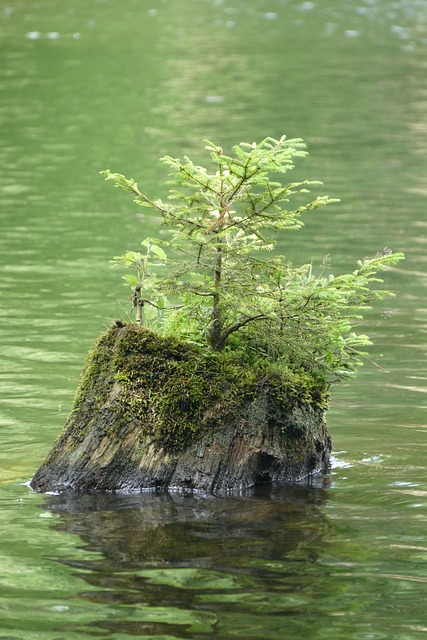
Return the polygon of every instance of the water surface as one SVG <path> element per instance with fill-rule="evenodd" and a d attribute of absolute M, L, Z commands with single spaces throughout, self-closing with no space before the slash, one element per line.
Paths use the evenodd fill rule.
<path fill-rule="evenodd" d="M 387 0 L 296 2 L 292 0 L 132 0 L 0 1 L 0 162 L 0 264 L 0 429 L 0 640 L 50 640 L 143 637 L 147 638 L 344 639 L 412 639 L 426 637 L 427 541 L 426 418 L 426 274 L 427 128 L 426 111 L 427 1 Z M 135 177 L 152 196 L 165 196 L 162 154 L 189 155 L 205 163 L 202 140 L 209 137 L 223 146 L 285 134 L 306 139 L 311 155 L 296 168 L 293 178 L 321 178 L 327 192 L 343 201 L 308 217 L 303 231 L 278 238 L 280 250 L 297 263 L 313 260 L 314 268 L 330 253 L 334 271 L 350 270 L 358 259 L 387 247 L 407 253 L 405 264 L 387 275 L 387 283 L 398 295 L 369 316 L 364 329 L 376 340 L 370 360 L 355 379 L 335 389 L 328 420 L 335 448 L 333 473 L 316 487 L 276 488 L 228 498 L 165 495 L 72 497 L 35 495 L 25 485 L 63 427 L 87 351 L 96 336 L 117 317 L 127 317 L 130 302 L 108 260 L 128 249 L 137 249 L 139 238 L 156 234 L 156 221 L 97 176 L 106 167 Z"/>

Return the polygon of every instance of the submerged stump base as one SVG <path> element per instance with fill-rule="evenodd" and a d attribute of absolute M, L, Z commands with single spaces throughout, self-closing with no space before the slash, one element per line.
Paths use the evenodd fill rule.
<path fill-rule="evenodd" d="M 141 327 L 119 323 L 102 336 L 91 352 L 79 386 L 73 410 L 62 434 L 32 480 L 31 486 L 37 491 L 58 491 L 69 489 L 81 492 L 100 491 L 136 491 L 153 488 L 182 488 L 216 492 L 243 490 L 260 482 L 289 483 L 301 482 L 327 470 L 331 445 L 324 416 L 327 393 L 323 386 L 305 374 L 277 374 L 245 365 L 232 354 L 209 354 L 198 347 L 174 338 L 163 338 Z"/>

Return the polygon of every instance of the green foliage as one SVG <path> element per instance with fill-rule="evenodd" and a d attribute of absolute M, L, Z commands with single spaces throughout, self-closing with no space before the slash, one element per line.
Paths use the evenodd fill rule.
<path fill-rule="evenodd" d="M 146 321 L 151 322 L 152 325 L 162 320 L 163 311 L 165 306 L 165 297 L 159 293 L 160 289 L 159 282 L 154 270 L 157 267 L 164 266 L 167 260 L 167 256 L 164 250 L 148 238 L 141 241 L 141 246 L 145 249 L 145 253 L 130 251 L 126 251 L 124 255 L 114 257 L 112 262 L 115 267 L 119 265 L 133 270 L 135 274 L 128 274 L 123 277 L 124 283 L 129 286 L 134 290 L 133 305 L 136 309 L 137 322 L 141 324 L 142 318 L 142 309 L 146 307 L 145 315 Z M 141 293 L 143 290 L 146 297 L 142 298 Z"/>
<path fill-rule="evenodd" d="M 118 187 L 132 193 L 137 204 L 160 212 L 170 234 L 169 240 L 146 239 L 142 243 L 145 253 L 129 251 L 114 259 L 114 263 L 131 268 L 135 275 L 125 276 L 125 282 L 140 294 L 135 303 L 138 323 L 144 321 L 167 335 L 175 334 L 199 345 L 207 345 L 214 351 L 235 350 L 252 362 L 265 360 L 283 367 L 306 370 L 331 381 L 351 371 L 360 364 L 364 348 L 371 343 L 366 335 L 356 333 L 354 329 L 373 302 L 391 293 L 374 287 L 383 281 L 376 274 L 401 261 L 403 254 L 387 250 L 373 258 L 360 261 L 352 273 L 333 277 L 325 261 L 319 274 L 314 274 L 311 265 L 296 267 L 272 252 L 275 244 L 271 233 L 301 229 L 302 214 L 337 201 L 324 195 L 311 198 L 309 188 L 323 184 L 316 181 L 285 182 L 279 179 L 294 167 L 294 160 L 308 155 L 301 139 L 267 138 L 259 143 L 235 145 L 230 156 L 213 143 L 205 141 L 213 163 L 212 171 L 195 164 L 187 157 L 182 160 L 166 156 L 162 160 L 170 169 L 170 190 L 168 202 L 152 199 L 140 191 L 134 180 L 108 170 L 101 173 Z M 166 265 L 165 249 L 169 249 L 168 265 L 162 278 L 158 274 Z M 138 306 L 145 311 L 138 315 Z"/>

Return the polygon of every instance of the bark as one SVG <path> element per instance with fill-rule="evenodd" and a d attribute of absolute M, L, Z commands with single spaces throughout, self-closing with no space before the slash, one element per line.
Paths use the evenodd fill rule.
<path fill-rule="evenodd" d="M 160 338 L 155 345 L 151 333 L 133 325 L 112 328 L 93 350 L 82 378 L 74 409 L 67 422 L 65 430 L 32 480 L 32 487 L 39 491 L 57 491 L 72 489 L 81 492 L 104 491 L 135 491 L 158 488 L 185 488 L 217 493 L 246 489 L 260 482 L 289 483 L 305 481 L 327 470 L 331 444 L 320 402 L 290 401 L 289 391 L 258 381 L 234 394 L 233 381 L 224 377 L 220 391 L 215 372 L 208 374 L 217 392 L 200 408 L 186 392 L 195 382 L 206 383 L 203 366 L 213 366 L 210 359 L 200 365 L 200 353 L 196 353 L 198 370 L 191 379 L 183 377 L 183 371 L 188 372 L 195 352 L 183 350 L 181 345 Z M 145 356 L 153 363 L 153 386 L 147 389 L 147 382 L 141 384 L 142 374 L 147 376 Z M 175 372 L 180 391 L 171 393 L 171 371 Z M 129 373 L 142 361 L 141 371 L 130 384 Z M 166 417 L 165 407 L 170 405 L 172 416 L 181 416 L 179 424 Z M 177 438 L 177 431 L 183 424 L 190 425 Z M 292 408 L 283 413 L 283 397 Z M 173 365 L 165 375 L 165 367 L 173 360 Z M 139 347 L 129 349 L 137 338 Z M 128 360 L 126 369 L 123 360 L 123 353 Z M 169 393 L 167 405 L 161 404 Z M 135 406 L 144 408 L 137 412 Z"/>

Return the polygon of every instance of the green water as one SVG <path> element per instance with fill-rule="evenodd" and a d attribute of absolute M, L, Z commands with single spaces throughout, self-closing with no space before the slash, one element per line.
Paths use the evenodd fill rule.
<path fill-rule="evenodd" d="M 0 508 L 0 640 L 57 640 L 101 638 L 206 639 L 408 640 L 427 637 L 426 331 L 427 125 L 427 2 L 423 0 L 321 0 L 311 3 L 286 0 L 0 0 L 0 295 Z M 354 380 L 335 389 L 328 419 L 335 449 L 332 474 L 315 488 L 280 488 L 239 497 L 105 496 L 75 498 L 35 495 L 26 485 L 65 422 L 87 350 L 97 335 L 115 319 L 128 313 L 127 295 L 108 260 L 154 232 L 154 223 L 96 174 L 105 167 L 135 176 L 153 196 L 164 196 L 164 170 L 157 157 L 188 154 L 204 161 L 201 139 L 211 138 L 223 146 L 285 134 L 305 138 L 311 155 L 296 168 L 295 177 L 322 178 L 330 195 L 342 197 L 342 204 L 315 212 L 303 231 L 279 237 L 280 248 L 291 260 L 318 263 L 330 253 L 335 271 L 351 269 L 356 260 L 386 247 L 408 254 L 402 267 L 387 274 L 387 284 L 398 296 L 369 317 L 366 330 L 376 341 L 371 360 Z"/>

